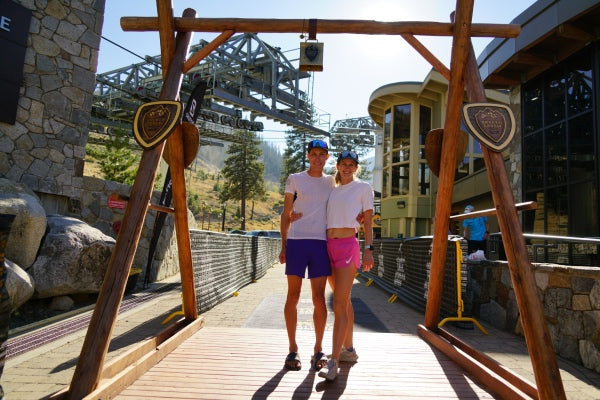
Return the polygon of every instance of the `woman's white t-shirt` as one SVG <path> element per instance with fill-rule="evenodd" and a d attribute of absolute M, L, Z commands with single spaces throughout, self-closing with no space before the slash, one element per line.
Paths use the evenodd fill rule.
<path fill-rule="evenodd" d="M 287 238 L 290 239 L 311 239 L 326 240 L 326 214 L 327 202 L 331 192 L 335 185 L 333 176 L 324 174 L 320 177 L 312 177 L 306 171 L 289 175 L 286 183 L 284 192 L 297 195 L 293 208 L 293 213 L 302 213 L 302 217 L 291 224 Z"/>
<path fill-rule="evenodd" d="M 359 213 L 369 210 L 373 210 L 373 205 L 374 193 L 370 183 L 355 180 L 347 184 L 335 187 L 331 193 L 327 205 L 327 228 L 347 228 L 349 227 L 358 228 L 360 225 L 356 219 Z"/>

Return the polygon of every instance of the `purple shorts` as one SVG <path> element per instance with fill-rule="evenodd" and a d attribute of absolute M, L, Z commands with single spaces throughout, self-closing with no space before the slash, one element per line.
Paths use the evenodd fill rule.
<path fill-rule="evenodd" d="M 331 268 L 327 251 L 326 241 L 322 240 L 304 239 L 288 239 L 286 243 L 286 264 L 285 271 L 286 275 L 295 275 L 305 279 L 307 269 L 309 279 L 327 276 L 331 275 Z"/>
<path fill-rule="evenodd" d="M 343 268 L 352 265 L 357 268 L 360 268 L 361 263 L 359 243 L 356 237 L 349 237 L 345 238 L 327 238 L 327 249 L 332 267 L 337 268 Z"/>

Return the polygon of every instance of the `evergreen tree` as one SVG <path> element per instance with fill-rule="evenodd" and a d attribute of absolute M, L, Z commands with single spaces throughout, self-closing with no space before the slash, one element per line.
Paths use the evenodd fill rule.
<path fill-rule="evenodd" d="M 109 137 L 104 146 L 97 149 L 89 146 L 86 150 L 90 155 L 98 160 L 104 179 L 127 184 L 133 184 L 138 168 L 133 166 L 138 163 L 138 157 L 129 149 L 129 139 L 127 133 L 123 130 L 116 129 L 112 135 L 109 131 Z"/>
<path fill-rule="evenodd" d="M 251 131 L 239 130 L 233 132 L 235 138 L 233 143 L 228 147 L 227 152 L 229 156 L 224 163 L 224 167 L 221 172 L 224 178 L 224 182 L 220 190 L 219 197 L 220 202 L 224 203 L 231 200 L 241 201 L 241 229 L 245 230 L 245 213 L 246 200 L 260 199 L 265 196 L 264 169 L 264 164 L 259 161 L 262 152 L 259 147 L 260 143 L 257 139 L 255 133 Z"/>

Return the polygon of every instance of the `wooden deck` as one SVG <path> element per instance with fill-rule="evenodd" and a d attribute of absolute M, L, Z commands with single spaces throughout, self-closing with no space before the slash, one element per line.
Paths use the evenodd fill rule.
<path fill-rule="evenodd" d="M 327 383 L 310 368 L 310 357 L 313 345 L 314 335 L 311 331 L 298 330 L 298 341 L 303 365 L 301 371 L 287 371 L 282 367 L 287 350 L 287 338 L 285 330 L 271 329 L 203 327 L 195 333 L 133 383 L 118 394 L 115 399 L 283 399 L 356 399 L 382 398 L 397 399 L 491 399 L 496 398 L 477 383 L 445 355 L 415 335 L 390 333 L 355 332 L 355 343 L 360 357 L 357 363 L 342 363 L 340 373 L 335 382 Z M 331 331 L 325 331 L 324 349 L 330 349 Z"/>

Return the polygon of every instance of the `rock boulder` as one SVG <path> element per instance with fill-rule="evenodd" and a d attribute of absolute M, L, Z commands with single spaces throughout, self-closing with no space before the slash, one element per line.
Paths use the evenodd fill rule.
<path fill-rule="evenodd" d="M 114 239 L 95 228 L 77 219 L 69 217 L 56 215 L 47 217 L 49 230 L 41 246 L 38 257 L 28 271 L 32 276 L 35 282 L 35 297 L 43 298 L 80 293 L 99 293 L 115 242 Z"/>
<path fill-rule="evenodd" d="M 10 299 L 11 307 L 12 311 L 16 310 L 33 296 L 34 292 L 34 283 L 32 277 L 25 271 L 12 261 L 5 259 L 5 266 L 7 274 L 6 281 L 6 286 Z"/>
<path fill-rule="evenodd" d="M 0 178 L 0 214 L 11 214 L 16 216 L 12 224 L 10 234 L 7 242 L 6 253 L 6 258 L 10 259 L 22 268 L 27 269 L 32 265 L 34 261 L 47 226 L 45 210 L 43 208 L 39 199 L 27 186 L 13 182 L 4 178 Z"/>

